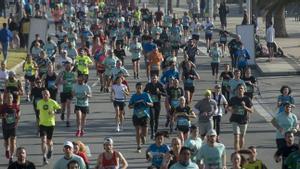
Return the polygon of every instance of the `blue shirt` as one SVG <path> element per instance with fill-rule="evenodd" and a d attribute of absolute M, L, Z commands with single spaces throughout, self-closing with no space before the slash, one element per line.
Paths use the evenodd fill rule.
<path fill-rule="evenodd" d="M 147 104 L 145 103 L 153 103 L 152 99 L 151 98 L 147 93 L 144 92 L 140 94 L 133 94 L 131 97 L 130 102 L 129 100 L 129 105 L 133 105 L 134 106 L 133 115 L 134 116 L 138 117 L 136 118 L 141 118 L 147 116 L 145 117 L 150 117 L 149 114 L 149 108 Z"/>
<path fill-rule="evenodd" d="M 170 78 L 180 79 L 179 78 L 179 73 L 177 69 L 171 69 L 167 70 L 167 71 L 163 73 L 162 77 L 160 79 L 161 83 L 166 84 L 168 81 L 169 83 Z"/>
<path fill-rule="evenodd" d="M 142 46 L 145 53 L 152 52 L 156 47 L 156 45 L 152 42 L 145 42 L 147 43 L 143 43 Z"/>
<path fill-rule="evenodd" d="M 173 165 L 172 165 L 170 169 L 199 169 L 198 165 L 190 160 L 188 164 L 186 165 L 184 165 L 179 162 L 178 162 Z"/>
<path fill-rule="evenodd" d="M 8 43 L 8 42 L 12 41 L 13 35 L 11 31 L 6 28 L 4 30 L 4 28 L 0 30 L 0 42 L 3 43 Z"/>
<path fill-rule="evenodd" d="M 165 154 L 170 151 L 170 149 L 168 145 L 164 144 L 158 147 L 156 144 L 151 144 L 148 148 L 146 152 L 150 152 L 150 153 L 152 156 L 152 162 L 151 160 L 152 165 L 153 165 L 159 168 L 161 166 L 163 159 L 164 154 Z"/>
<path fill-rule="evenodd" d="M 281 104 L 279 107 L 279 111 L 278 112 L 280 113 L 284 111 L 284 104 L 287 103 L 294 104 L 295 102 L 294 103 L 294 98 L 292 96 L 288 95 L 289 96 L 280 95 L 279 97 L 278 95 L 277 101 L 282 103 Z"/>
<path fill-rule="evenodd" d="M 276 121 L 280 127 L 284 129 L 284 132 L 290 131 L 295 128 L 296 128 L 297 124 L 297 116 L 295 114 L 291 113 L 288 115 L 284 112 L 280 112 L 282 113 L 278 113 L 275 118 L 276 120 Z M 278 129 L 276 132 L 276 138 L 279 139 L 284 138 L 284 136 Z"/>

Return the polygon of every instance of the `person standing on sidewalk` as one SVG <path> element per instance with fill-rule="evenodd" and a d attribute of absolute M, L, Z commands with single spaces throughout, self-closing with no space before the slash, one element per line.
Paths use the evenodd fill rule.
<path fill-rule="evenodd" d="M 274 41 L 275 37 L 275 29 L 274 29 L 272 21 L 270 21 L 266 30 L 266 37 L 267 45 L 269 52 L 269 60 L 267 61 L 271 62 L 273 60 L 274 54 L 275 42 L 274 44 L 275 39 Z"/>
<path fill-rule="evenodd" d="M 37 102 L 37 109 L 39 112 L 39 119 L 40 117 L 39 124 L 41 141 L 41 145 L 43 156 L 43 163 L 44 165 L 48 164 L 48 160 L 46 159 L 50 159 L 52 155 L 53 149 L 53 143 L 52 138 L 55 125 L 55 112 L 61 108 L 59 104 L 55 101 L 50 98 L 50 92 L 47 90 L 43 90 L 45 91 L 42 91 L 43 98 Z"/>
<path fill-rule="evenodd" d="M 2 47 L 2 51 L 5 63 L 7 60 L 8 52 L 9 44 L 12 40 L 13 38 L 13 34 L 8 28 L 6 23 L 3 23 L 3 27 L 0 31 L 0 42 Z"/>

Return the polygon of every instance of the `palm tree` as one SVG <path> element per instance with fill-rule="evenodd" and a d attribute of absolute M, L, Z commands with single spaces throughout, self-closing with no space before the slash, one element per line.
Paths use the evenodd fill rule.
<path fill-rule="evenodd" d="M 263 1 L 259 0 L 255 2 L 257 2 L 257 6 L 264 11 L 264 15 L 266 16 L 266 22 L 270 22 L 268 21 L 272 20 L 272 12 L 274 15 L 274 22 L 275 36 L 278 37 L 286 37 L 288 36 L 286 28 L 285 17 L 285 8 L 288 4 L 293 3 L 300 2 L 297 0 L 265 0 Z"/>

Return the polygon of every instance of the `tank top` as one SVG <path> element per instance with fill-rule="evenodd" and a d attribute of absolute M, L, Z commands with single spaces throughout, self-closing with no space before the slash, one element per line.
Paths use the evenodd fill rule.
<path fill-rule="evenodd" d="M 106 159 L 105 157 L 105 153 L 102 154 L 102 165 L 105 169 L 107 168 L 112 169 L 116 169 L 118 168 L 118 164 L 116 156 L 116 152 L 114 151 L 112 155 L 112 158 L 110 159 Z"/>

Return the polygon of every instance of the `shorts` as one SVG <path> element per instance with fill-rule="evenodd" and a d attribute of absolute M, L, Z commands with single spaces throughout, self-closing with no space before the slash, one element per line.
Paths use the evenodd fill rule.
<path fill-rule="evenodd" d="M 183 30 L 188 30 L 189 28 L 189 26 L 183 26 Z"/>
<path fill-rule="evenodd" d="M 106 70 L 97 70 L 98 74 L 103 74 L 105 71 Z"/>
<path fill-rule="evenodd" d="M 192 36 L 192 40 L 193 39 L 198 41 L 200 38 L 200 36 L 196 34 L 193 34 Z"/>
<path fill-rule="evenodd" d="M 205 34 L 205 39 L 207 40 L 211 40 L 212 38 L 212 34 Z"/>
<path fill-rule="evenodd" d="M 178 125 L 176 126 L 178 131 L 185 133 L 188 133 L 189 131 L 189 126 L 186 126 Z"/>
<path fill-rule="evenodd" d="M 218 43 L 226 45 L 227 43 L 227 41 L 221 41 Z"/>
<path fill-rule="evenodd" d="M 189 93 L 194 93 L 195 89 L 195 87 L 193 86 L 184 86 L 184 90 L 187 91 L 191 92 Z"/>
<path fill-rule="evenodd" d="M 36 81 L 35 80 L 35 76 L 34 75 L 32 76 L 25 75 L 24 78 L 29 81 L 32 82 Z"/>
<path fill-rule="evenodd" d="M 135 126 L 147 127 L 148 126 L 149 118 L 147 116 L 139 118 L 138 117 L 134 115 L 132 118 L 133 124 Z"/>
<path fill-rule="evenodd" d="M 58 20 L 60 21 L 54 21 L 54 24 L 57 25 L 62 24 L 62 20 Z"/>
<path fill-rule="evenodd" d="M 125 102 L 121 101 L 115 101 L 114 99 L 113 103 L 114 107 L 119 107 L 119 110 L 122 110 L 120 111 L 124 110 L 125 104 L 126 106 Z"/>
<path fill-rule="evenodd" d="M 53 135 L 54 127 L 55 126 L 46 126 L 40 125 L 39 127 L 40 133 L 40 137 L 42 137 L 46 136 L 48 140 L 51 140 Z"/>
<path fill-rule="evenodd" d="M 3 136 L 4 140 L 8 140 L 10 138 L 16 137 L 16 128 L 8 129 L 4 129 L 3 127 Z"/>
<path fill-rule="evenodd" d="M 209 130 L 213 129 L 213 120 L 209 120 L 208 122 L 198 122 L 199 130 L 199 132 L 201 136 L 205 136 Z"/>
<path fill-rule="evenodd" d="M 241 135 L 245 136 L 248 124 L 239 124 L 235 122 L 232 122 L 233 132 L 234 135 Z"/>
<path fill-rule="evenodd" d="M 274 50 L 275 46 L 274 42 L 267 42 L 267 47 L 269 48 L 273 48 Z"/>
<path fill-rule="evenodd" d="M 72 92 L 62 92 L 61 94 L 60 92 L 61 103 L 64 103 L 68 100 L 72 100 L 73 98 Z"/>
<path fill-rule="evenodd" d="M 140 58 L 135 58 L 137 59 L 132 59 L 132 62 L 135 62 L 140 60 Z"/>
<path fill-rule="evenodd" d="M 81 111 L 81 113 L 86 114 L 90 113 L 89 112 L 89 107 L 83 106 L 77 106 L 75 105 L 74 113 L 78 112 L 76 111 Z"/>
<path fill-rule="evenodd" d="M 172 45 L 172 49 L 175 50 L 179 50 L 179 47 L 181 46 L 177 45 Z"/>

